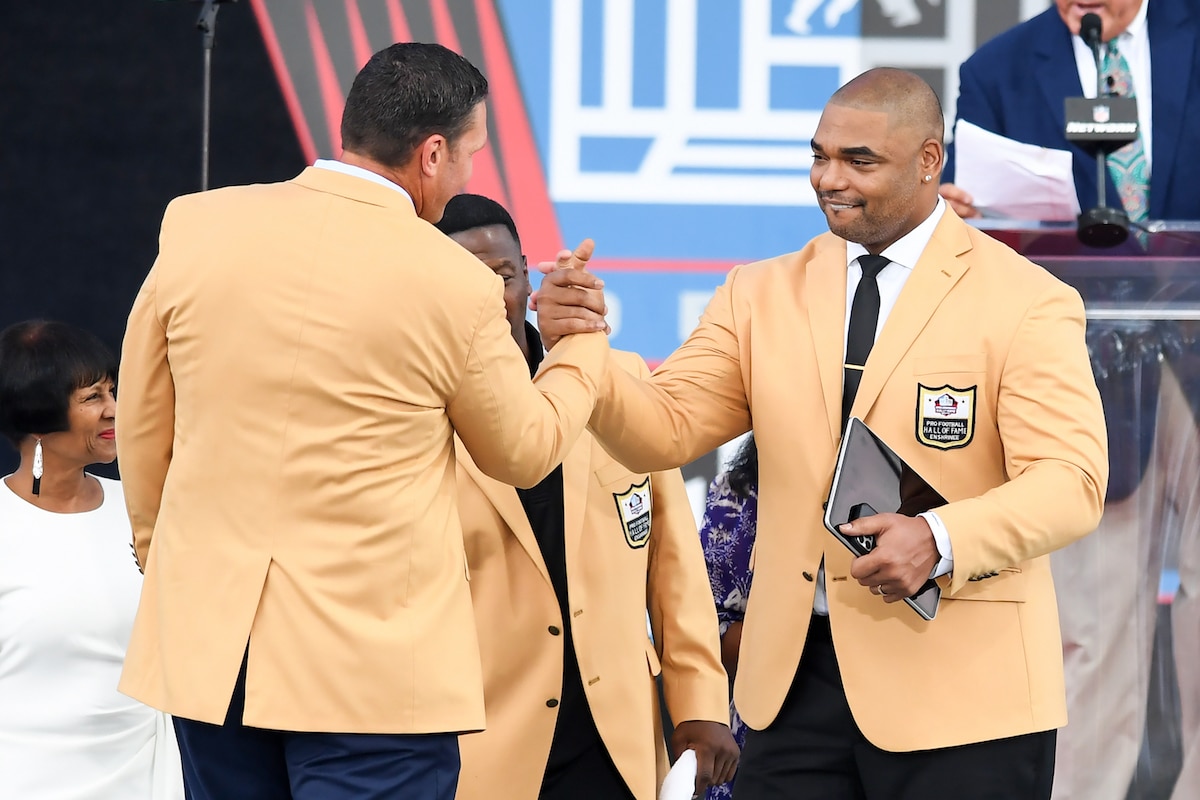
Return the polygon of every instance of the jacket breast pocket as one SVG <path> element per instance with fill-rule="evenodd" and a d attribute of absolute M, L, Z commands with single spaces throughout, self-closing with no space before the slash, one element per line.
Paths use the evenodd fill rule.
<path fill-rule="evenodd" d="M 614 504 L 613 508 L 627 544 L 633 550 L 644 548 L 648 543 L 652 530 L 654 501 L 650 475 L 633 473 L 619 463 L 611 463 L 595 469 L 595 476 L 603 492 L 611 493 Z"/>
<path fill-rule="evenodd" d="M 628 478 L 628 483 L 633 484 L 641 482 L 645 476 L 633 473 L 623 465 L 614 461 L 597 468 L 594 472 L 597 481 L 600 486 L 605 486 Z"/>
<path fill-rule="evenodd" d="M 969 353 L 919 357 L 913 359 L 913 372 L 915 376 L 922 377 L 943 375 L 947 376 L 979 374 L 987 372 L 987 356 L 983 353 Z"/>
<path fill-rule="evenodd" d="M 918 357 L 913 359 L 914 382 L 915 434 L 917 442 L 932 449 L 946 451 L 968 447 L 974 438 L 977 410 L 984 399 L 980 388 L 986 389 L 987 357 L 982 352 Z"/>

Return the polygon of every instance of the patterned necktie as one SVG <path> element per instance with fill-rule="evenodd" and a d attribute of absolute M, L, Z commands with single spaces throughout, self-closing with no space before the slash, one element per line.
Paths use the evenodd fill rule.
<path fill-rule="evenodd" d="M 1132 222 L 1146 221 L 1148 214 L 1148 197 L 1150 176 L 1142 139 L 1143 132 L 1139 131 L 1138 139 L 1109 154 L 1108 166 L 1124 208 Z M 1126 97 L 1135 97 L 1134 88 L 1127 60 L 1118 50 L 1116 38 L 1107 44 L 1101 63 L 1101 73 L 1111 94 Z"/>
<path fill-rule="evenodd" d="M 842 410 L 842 423 L 844 428 L 850 414 L 868 356 L 873 346 L 880 309 L 880 298 L 877 280 L 878 273 L 891 262 L 887 258 L 876 255 L 864 255 L 857 258 L 863 274 L 857 285 L 852 303 L 846 343 L 844 367 Z"/>

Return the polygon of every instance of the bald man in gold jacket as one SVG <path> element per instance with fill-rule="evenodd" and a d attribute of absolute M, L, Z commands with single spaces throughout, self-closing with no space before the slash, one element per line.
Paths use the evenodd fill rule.
<path fill-rule="evenodd" d="M 1061 645 L 1048 553 L 1093 531 L 1101 515 L 1108 471 L 1105 423 L 1084 340 L 1085 312 L 1078 293 L 1000 243 L 962 222 L 937 194 L 944 154 L 941 110 L 932 89 L 913 73 L 878 68 L 841 87 L 826 106 L 813 139 L 812 183 L 831 230 L 793 253 L 735 268 L 716 292 L 693 334 L 645 381 L 610 365 L 589 426 L 604 447 L 634 470 L 658 470 L 681 464 L 753 427 L 760 453 L 755 568 L 742 635 L 734 702 L 749 728 L 734 794 L 741 800 L 782 797 L 818 800 L 925 800 L 930 797 L 1048 798 L 1052 789 L 1055 729 L 1067 723 Z M 881 514 L 856 521 L 846 533 L 876 536 L 875 550 L 857 559 L 823 527 L 822 519 L 846 412 L 863 420 L 948 501 L 928 516 Z M 603 300 L 586 292 L 590 273 L 564 268 L 547 275 L 538 293 L 539 324 L 548 341 L 603 312 Z M 846 357 L 857 297 L 874 282 L 873 344 L 863 362 Z M 936 618 L 927 622 L 901 601 L 936 576 L 944 592 Z"/>

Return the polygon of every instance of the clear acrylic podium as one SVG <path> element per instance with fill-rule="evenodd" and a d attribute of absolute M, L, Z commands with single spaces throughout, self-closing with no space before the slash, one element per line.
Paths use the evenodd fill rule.
<path fill-rule="evenodd" d="M 1174 785 L 1200 787 L 1200 613 L 1200 321 L 1200 222 L 1154 222 L 1112 250 L 1086 247 L 1076 239 L 1075 224 L 979 220 L 972 223 L 1039 264 L 1082 293 L 1088 319 L 1087 344 L 1109 427 L 1110 479 L 1104 519 L 1098 532 L 1052 556 L 1063 629 L 1070 722 L 1059 734 L 1058 770 L 1099 770 L 1113 787 L 1130 783 L 1129 797 L 1168 799 Z"/>

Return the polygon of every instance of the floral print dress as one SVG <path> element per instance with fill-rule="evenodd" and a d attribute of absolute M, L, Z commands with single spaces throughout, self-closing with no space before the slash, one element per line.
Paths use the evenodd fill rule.
<path fill-rule="evenodd" d="M 752 577 L 750 565 L 755 538 L 757 510 L 756 492 L 752 489 L 748 497 L 737 495 L 730 486 L 727 475 L 723 473 L 715 478 L 710 486 L 699 533 L 712 589 L 722 638 L 731 623 L 743 620 Z M 746 729 L 731 700 L 730 705 L 731 729 L 740 748 L 744 745 Z M 732 782 L 709 788 L 707 795 L 708 800 L 726 800 L 732 797 Z"/>

